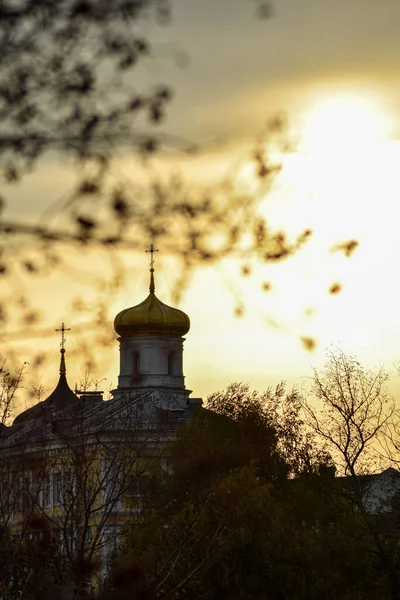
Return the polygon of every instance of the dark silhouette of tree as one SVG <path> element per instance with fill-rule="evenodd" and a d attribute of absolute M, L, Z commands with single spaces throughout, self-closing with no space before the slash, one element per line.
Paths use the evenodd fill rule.
<path fill-rule="evenodd" d="M 389 598 L 384 572 L 371 547 L 371 536 L 363 520 L 340 495 L 330 459 L 310 443 L 309 454 L 315 453 L 314 460 L 304 461 L 304 451 L 298 453 L 298 467 L 293 466 L 294 455 L 289 454 L 286 463 L 284 437 L 294 440 L 293 417 L 288 418 L 290 435 L 285 434 L 284 418 L 275 412 L 275 390 L 264 393 L 251 392 L 244 384 L 234 384 L 209 398 L 208 409 L 199 409 L 192 422 L 181 430 L 171 452 L 171 469 L 148 481 L 139 522 L 129 535 L 121 557 L 116 562 L 105 590 L 105 598 L 148 597 L 204 599 L 227 598 L 322 599 L 328 595 L 334 599 Z M 303 424 L 298 414 L 299 447 L 303 446 Z M 282 402 L 286 394 L 278 391 Z"/>
<path fill-rule="evenodd" d="M 314 378 L 311 391 L 321 406 L 317 407 L 307 399 L 302 403 L 309 427 L 326 443 L 328 450 L 334 457 L 342 472 L 353 477 L 374 468 L 378 457 L 378 441 L 388 429 L 394 413 L 394 400 L 386 389 L 388 374 L 381 368 L 376 372 L 366 372 L 358 361 L 353 357 L 345 355 L 341 350 L 329 352 L 327 364 L 322 372 L 314 370 Z"/>
<path fill-rule="evenodd" d="M 213 258 L 209 248 L 202 248 L 202 228 L 214 220 L 216 236 L 227 207 L 222 201 L 219 207 L 212 197 L 190 197 L 177 181 L 165 186 L 156 181 L 150 190 L 129 189 L 120 178 L 115 184 L 110 178 L 114 158 L 138 151 L 146 156 L 170 145 L 188 150 L 190 144 L 160 131 L 158 126 L 165 120 L 167 105 L 172 97 L 172 91 L 166 84 L 140 91 L 136 69 L 139 63 L 152 59 L 152 47 L 145 26 L 151 19 L 163 23 L 170 19 L 169 0 L 118 0 L 112 3 L 101 0 L 58 0 L 52 3 L 45 0 L 21 0 L 21 2 L 3 2 L 0 11 L 1 34 L 0 40 L 0 168 L 7 183 L 17 181 L 33 169 L 50 153 L 76 162 L 79 176 L 75 190 L 66 198 L 63 208 L 68 208 L 69 222 L 54 228 L 45 223 L 35 225 L 25 222 L 3 220 L 0 224 L 4 241 L 9 242 L 15 235 L 39 237 L 43 243 L 59 241 L 93 242 L 111 246 L 119 243 L 139 247 L 136 238 L 127 234 L 133 225 L 149 237 L 158 237 L 168 233 L 171 245 L 173 240 L 167 219 L 181 217 L 182 225 L 194 223 L 186 237 L 191 246 L 181 251 L 196 251 L 204 261 Z M 263 177 L 271 176 L 273 169 L 258 152 L 256 159 Z M 235 215 L 236 228 L 231 222 L 229 243 L 235 245 L 242 215 Z M 35 272 L 40 266 L 27 259 L 23 264 L 27 272 Z M 229 207 L 235 212 L 235 202 Z M 4 263 L 2 273 L 8 272 Z M 225 191 L 234 197 L 233 190 Z"/>
<path fill-rule="evenodd" d="M 382 368 L 374 372 L 367 372 L 356 359 L 339 350 L 330 352 L 328 361 L 323 372 L 314 371 L 313 391 L 314 398 L 304 400 L 303 407 L 306 420 L 310 427 L 332 455 L 340 471 L 349 477 L 342 484 L 341 495 L 360 516 L 370 536 L 371 550 L 375 552 L 381 564 L 381 568 L 388 580 L 388 597 L 396 600 L 400 597 L 399 586 L 400 582 L 397 540 L 387 535 L 378 518 L 369 510 L 370 479 L 366 474 L 375 472 L 382 456 L 382 449 L 396 426 L 396 417 L 394 400 L 385 388 L 388 376 Z M 320 407 L 315 406 L 315 398 L 319 401 Z"/>

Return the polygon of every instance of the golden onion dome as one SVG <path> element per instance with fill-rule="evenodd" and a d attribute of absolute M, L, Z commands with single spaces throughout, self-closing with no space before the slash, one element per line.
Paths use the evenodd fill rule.
<path fill-rule="evenodd" d="M 190 319 L 183 311 L 169 306 L 160 301 L 155 294 L 154 273 L 154 269 L 151 268 L 149 295 L 144 301 L 133 307 L 122 310 L 115 318 L 114 323 L 114 329 L 119 336 L 124 337 L 136 335 L 173 336 L 183 336 L 190 330 Z"/>

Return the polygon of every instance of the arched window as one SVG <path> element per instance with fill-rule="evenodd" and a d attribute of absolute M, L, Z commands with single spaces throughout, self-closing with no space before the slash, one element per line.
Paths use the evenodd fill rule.
<path fill-rule="evenodd" d="M 133 357 L 133 374 L 136 375 L 140 374 L 141 369 L 140 362 L 140 353 L 136 352 L 134 352 Z"/>
<path fill-rule="evenodd" d="M 171 375 L 175 374 L 175 365 L 176 353 L 174 352 L 169 352 L 168 357 L 168 374 Z"/>

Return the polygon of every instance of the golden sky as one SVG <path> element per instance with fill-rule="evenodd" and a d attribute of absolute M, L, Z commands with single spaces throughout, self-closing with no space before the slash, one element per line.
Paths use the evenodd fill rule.
<path fill-rule="evenodd" d="M 300 253 L 283 264 L 255 266 L 250 277 L 240 277 L 240 266 L 232 260 L 196 271 L 180 305 L 190 316 L 192 325 L 185 344 L 186 385 L 201 397 L 238 379 L 262 389 L 283 379 L 302 385 L 313 367 L 322 365 L 326 348 L 333 345 L 353 354 L 368 367 L 383 365 L 392 372 L 400 358 L 400 289 L 398 277 L 400 126 L 400 85 L 397 80 L 400 58 L 400 3 L 396 0 L 276 0 L 273 18 L 263 21 L 254 17 L 255 2 L 248 0 L 175 0 L 173 4 L 173 21 L 167 28 L 149 27 L 157 58 L 141 69 L 143 84 L 166 82 L 174 88 L 175 95 L 164 130 L 199 144 L 199 154 L 189 157 L 177 152 L 162 158 L 155 167 L 160 173 L 180 173 L 187 180 L 200 181 L 222 173 L 238 160 L 245 164 L 255 140 L 267 120 L 279 112 L 287 115 L 289 136 L 296 144 L 282 159 L 282 170 L 262 207 L 273 226 L 295 236 L 308 226 L 315 234 Z M 74 350 L 74 338 L 82 330 L 89 346 L 95 342 L 95 330 L 71 321 L 71 298 L 94 296 L 86 280 L 94 274 L 97 279 L 107 271 L 105 256 L 77 256 L 72 253 L 70 261 L 80 265 L 76 275 L 54 272 L 44 280 L 28 281 L 29 293 L 45 312 L 44 334 L 24 340 L 9 338 L 10 345 L 16 343 L 26 361 L 39 346 L 46 354 L 45 363 L 39 368 L 38 381 L 49 393 L 57 381 L 58 337 L 51 332 L 63 319 L 73 330 L 67 345 L 68 375 L 71 386 L 82 378 L 83 362 Z M 72 184 L 69 171 L 61 163 L 49 161 L 12 191 L 9 211 L 32 219 Z M 147 295 L 148 264 L 144 253 L 124 258 L 131 274 L 115 298 L 110 296 L 109 321 L 124 307 L 138 303 Z M 170 303 L 176 272 L 170 258 L 159 251 L 156 274 L 157 295 L 165 302 Z M 99 350 L 99 364 L 94 376 L 115 385 L 118 369 L 118 343 L 107 350 Z M 361 244 L 350 258 L 331 250 L 336 244 L 354 238 Z M 313 353 L 305 352 L 300 337 L 314 337 L 318 343 Z M 180 69 L 170 57 L 179 52 L 187 53 L 189 63 Z M 128 157 L 120 165 L 123 176 L 135 178 Z M 246 311 L 240 319 L 234 315 L 238 302 L 243 302 Z M 335 297 L 327 292 L 335 281 L 343 287 Z M 262 292 L 262 282 L 271 282 L 271 292 Z"/>

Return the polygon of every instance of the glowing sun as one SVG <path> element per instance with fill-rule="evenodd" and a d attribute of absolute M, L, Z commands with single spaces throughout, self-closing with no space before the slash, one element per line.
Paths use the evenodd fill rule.
<path fill-rule="evenodd" d="M 389 123 L 386 115 L 372 99 L 365 98 L 360 95 L 334 95 L 317 102 L 306 114 L 301 134 L 300 146 L 304 152 L 329 154 L 338 152 L 344 153 L 367 149 L 386 137 L 389 132 Z"/>

